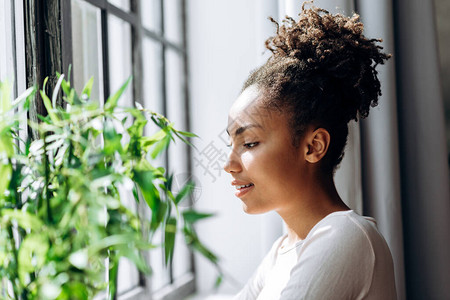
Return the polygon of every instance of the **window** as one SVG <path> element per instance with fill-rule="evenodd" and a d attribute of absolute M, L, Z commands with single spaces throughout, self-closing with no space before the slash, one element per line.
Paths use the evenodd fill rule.
<path fill-rule="evenodd" d="M 94 76 L 94 84 L 92 96 L 102 102 L 131 76 L 132 80 L 125 95 L 121 100 L 123 105 L 133 105 L 135 101 L 168 117 L 178 129 L 189 130 L 187 80 L 187 65 L 185 23 L 185 0 L 76 0 L 42 1 L 25 0 L 22 9 L 24 13 L 25 48 L 27 53 L 26 70 L 27 84 L 38 83 L 42 84 L 44 78 L 49 76 L 49 87 L 55 86 L 55 72 L 62 72 L 71 77 L 71 81 L 77 90 L 81 90 L 90 77 Z M 167 268 L 163 266 L 163 256 L 159 249 L 145 253 L 153 270 L 152 276 L 148 277 L 140 273 L 126 260 L 121 261 L 119 266 L 118 299 L 135 299 L 152 295 L 152 299 L 181 299 L 194 291 L 193 256 L 181 239 L 176 244 L 173 265 Z M 183 181 L 190 172 L 190 148 L 178 142 L 170 148 L 157 164 L 174 173 L 176 179 Z M 143 217 L 148 217 L 148 213 L 141 207 L 137 207 L 130 194 L 129 206 L 138 210 Z M 38 103 L 30 113 L 30 118 L 36 118 L 36 112 L 43 114 L 46 109 Z M 15 1 L 2 2 L 2 13 L 11 8 Z M 5 26 L 9 19 L 1 17 L 0 26 Z M 1 54 L 8 43 L 2 43 Z M 72 66 L 70 75 L 68 65 Z"/>
<path fill-rule="evenodd" d="M 13 86 L 12 97 L 17 97 L 18 93 L 25 90 L 25 70 L 24 43 L 23 10 L 23 6 L 21 2 L 8 0 L 0 2 L 0 61 L 0 81 L 8 80 Z"/>

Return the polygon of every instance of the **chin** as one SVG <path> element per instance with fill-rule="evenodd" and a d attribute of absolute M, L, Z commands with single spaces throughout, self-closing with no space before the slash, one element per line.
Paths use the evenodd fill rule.
<path fill-rule="evenodd" d="M 247 214 L 251 215 L 262 214 L 268 212 L 268 210 L 266 210 L 260 207 L 252 207 L 243 202 L 243 211 Z"/>

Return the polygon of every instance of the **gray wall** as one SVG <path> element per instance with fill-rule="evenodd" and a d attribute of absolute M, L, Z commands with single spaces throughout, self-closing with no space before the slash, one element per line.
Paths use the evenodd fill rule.
<path fill-rule="evenodd" d="M 435 4 L 436 22 L 437 28 L 441 69 L 441 74 L 442 90 L 445 108 L 446 126 L 447 148 L 447 154 L 450 150 L 450 17 L 450 1 L 446 0 L 434 0 Z"/>

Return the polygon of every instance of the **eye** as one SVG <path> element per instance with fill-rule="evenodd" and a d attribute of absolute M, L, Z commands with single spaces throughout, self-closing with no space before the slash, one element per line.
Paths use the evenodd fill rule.
<path fill-rule="evenodd" d="M 230 143 L 226 145 L 226 147 L 231 148 L 233 146 L 232 143 Z"/>
<path fill-rule="evenodd" d="M 252 148 L 258 145 L 260 143 L 258 142 L 250 142 L 252 143 L 248 143 L 244 144 L 244 147 L 248 149 Z"/>

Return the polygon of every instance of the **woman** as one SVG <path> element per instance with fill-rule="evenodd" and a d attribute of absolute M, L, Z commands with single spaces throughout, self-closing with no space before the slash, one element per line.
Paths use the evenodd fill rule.
<path fill-rule="evenodd" d="M 297 299 L 396 299 L 392 257 L 385 241 L 378 231 L 374 219 L 360 216 L 348 208 L 337 193 L 332 176 L 342 159 L 348 133 L 347 122 L 368 116 L 370 107 L 376 106 L 381 87 L 375 67 L 389 58 L 376 43 L 380 40 L 370 40 L 362 35 L 363 26 L 356 14 L 350 18 L 340 15 L 332 15 L 321 9 L 303 7 L 297 22 L 288 17 L 283 26 L 278 26 L 277 35 L 267 40 L 265 45 L 273 54 L 264 65 L 252 72 L 243 87 L 242 92 L 230 110 L 228 129 L 231 151 L 224 169 L 233 177 L 232 183 L 236 188 L 236 196 L 242 200 L 244 210 L 251 214 L 276 211 L 287 224 L 287 234 L 277 240 L 252 277 L 235 299 Z"/>

